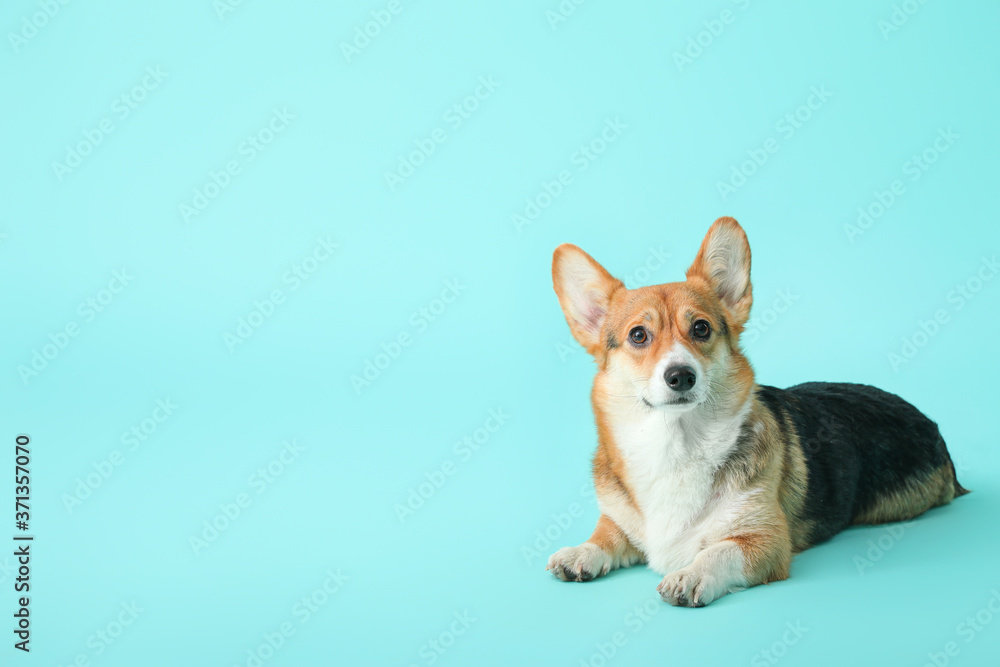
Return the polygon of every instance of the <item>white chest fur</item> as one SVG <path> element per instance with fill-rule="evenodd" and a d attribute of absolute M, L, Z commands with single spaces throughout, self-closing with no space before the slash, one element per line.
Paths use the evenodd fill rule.
<path fill-rule="evenodd" d="M 672 415 L 656 410 L 612 426 L 615 442 L 626 462 L 627 482 L 641 511 L 641 516 L 620 498 L 601 498 L 601 507 L 646 555 L 650 567 L 663 575 L 689 564 L 706 545 L 725 537 L 724 533 L 746 498 L 746 493 L 716 486 L 715 473 L 732 452 L 748 407 L 729 419 L 699 422 L 696 414 Z"/>

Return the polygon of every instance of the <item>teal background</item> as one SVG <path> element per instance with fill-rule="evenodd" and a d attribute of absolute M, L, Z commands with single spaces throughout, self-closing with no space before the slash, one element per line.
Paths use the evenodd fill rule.
<path fill-rule="evenodd" d="M 983 281 L 970 300 L 955 295 L 1000 248 L 995 212 L 1000 7 L 988 1 L 904 3 L 913 13 L 891 33 L 892 2 L 585 2 L 556 22 L 559 2 L 393 3 L 398 12 L 357 54 L 342 49 L 391 3 L 245 2 L 224 12 L 218 3 L 72 3 L 16 1 L 3 8 L 0 234 L 3 430 L 11 460 L 17 433 L 32 437 L 32 639 L 30 656 L 12 649 L 13 558 L 0 559 L 3 654 L 11 665 L 252 665 L 266 634 L 293 628 L 265 665 L 934 664 L 992 665 L 1000 651 L 1000 620 L 987 606 L 1000 584 L 997 551 L 996 337 L 1000 280 Z M 811 379 L 867 382 L 901 394 L 938 421 L 971 494 L 904 527 L 853 529 L 795 559 L 790 580 L 723 598 L 704 610 L 675 609 L 653 600 L 659 576 L 640 567 L 585 585 L 559 583 L 543 570 L 549 552 L 587 539 L 598 514 L 587 481 L 595 436 L 587 397 L 594 367 L 569 334 L 550 284 L 550 253 L 559 242 L 576 242 L 632 287 L 680 279 L 712 220 L 736 216 L 752 240 L 755 307 L 746 349 L 762 383 L 784 386 Z M 844 230 L 897 179 L 905 190 L 861 236 Z M 735 192 L 722 196 L 717 185 L 771 139 L 778 147 Z M 232 160 L 240 170 L 202 211 L 186 220 L 181 210 Z M 518 229 L 513 219 L 564 170 L 572 179 L 531 223 Z M 393 190 L 384 175 L 432 135 L 445 139 Z M 114 127 L 69 174 L 52 167 L 104 121 Z M 949 128 L 958 138 L 914 181 L 906 164 Z M 241 344 L 226 338 L 276 289 L 283 301 Z M 583 170 L 578 153 L 611 119 L 627 127 Z M 298 286 L 286 273 L 313 253 L 320 237 L 339 246 Z M 152 417 L 165 398 L 178 407 L 134 450 L 122 435 Z M 268 127 L 275 109 L 294 116 L 251 161 L 244 140 Z M 813 86 L 831 93 L 790 136 L 778 126 L 809 99 Z M 242 500 L 239 516 L 200 550 L 190 544 L 213 519 Z M 481 76 L 498 84 L 460 124 L 447 111 L 476 92 Z M 303 619 L 301 601 L 322 586 L 329 570 L 348 579 Z M 486 423 L 491 408 L 509 417 L 475 452 L 461 441 Z M 158 66 L 164 75 L 124 117 L 119 101 Z M 396 514 L 428 476 L 442 482 L 411 517 Z M 78 328 L 34 376 L 24 369 L 73 322 Z M 292 440 L 303 449 L 267 484 L 259 474 Z M 387 367 L 357 392 L 351 378 L 376 361 Z M 922 344 L 904 364 L 889 361 L 914 336 Z M 123 603 L 143 609 L 129 626 L 115 627 Z M 132 279 L 117 295 L 102 292 L 123 268 Z M 689 64 L 675 60 L 699 35 L 705 46 Z M 402 334 L 408 343 L 392 361 L 377 356 Z M 918 334 L 939 309 L 948 317 L 930 337 Z M 114 296 L 91 320 L 82 302 Z M 89 497 L 68 501 L 93 473 Z M 786 623 L 809 629 L 791 645 Z M 95 633 L 122 631 L 109 645 Z"/>

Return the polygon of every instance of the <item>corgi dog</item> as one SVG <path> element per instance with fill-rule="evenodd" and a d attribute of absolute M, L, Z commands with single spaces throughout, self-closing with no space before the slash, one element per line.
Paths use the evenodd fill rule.
<path fill-rule="evenodd" d="M 738 341 L 752 305 L 750 248 L 745 232 L 733 218 L 722 217 L 711 226 L 683 282 L 628 289 L 579 247 L 566 243 L 555 249 L 552 270 L 555 291 L 574 338 L 593 356 L 598 367 L 591 395 L 599 439 L 591 466 L 600 513 L 593 535 L 581 545 L 559 549 L 546 565 L 560 580 L 583 582 L 641 562 L 664 577 L 657 588 L 663 600 L 677 606 L 702 607 L 733 591 L 788 578 L 792 555 L 827 540 L 851 524 L 871 524 L 907 520 L 968 492 L 958 483 L 953 464 L 936 424 L 898 396 L 861 384 L 811 382 L 784 389 L 758 384 Z"/>

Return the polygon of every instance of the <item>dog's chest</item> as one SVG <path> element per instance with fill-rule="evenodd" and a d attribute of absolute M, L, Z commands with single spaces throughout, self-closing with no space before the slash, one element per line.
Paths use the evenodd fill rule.
<path fill-rule="evenodd" d="M 627 481 L 640 512 L 621 500 L 602 503 L 602 508 L 646 555 L 650 568 L 664 574 L 685 566 L 709 543 L 719 539 L 731 517 L 731 509 L 740 502 L 735 494 L 717 486 L 715 479 L 716 471 L 731 451 L 735 438 L 724 430 L 694 439 L 676 422 L 665 421 L 662 415 L 654 414 L 615 429 L 616 443 L 626 462 Z"/>

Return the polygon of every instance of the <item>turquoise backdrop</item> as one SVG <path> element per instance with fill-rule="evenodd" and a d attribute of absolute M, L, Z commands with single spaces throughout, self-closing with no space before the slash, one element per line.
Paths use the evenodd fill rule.
<path fill-rule="evenodd" d="M 0 135 L 0 308 L 4 314 L 0 385 L 7 466 L 15 467 L 15 437 L 30 437 L 30 530 L 9 532 L 31 536 L 29 655 L 15 649 L 15 542 L 0 550 L 3 664 L 50 665 L 754 665 L 996 665 L 1000 653 L 999 460 L 997 434 L 998 226 L 996 220 L 1000 4 L 973 0 L 622 2 L 567 0 L 445 3 L 405 0 L 328 3 L 213 0 L 167 3 L 13 0 L 0 13 L 4 129 Z M 938 421 L 971 494 L 908 525 L 853 529 L 795 559 L 790 580 L 727 597 L 704 609 L 675 609 L 657 600 L 658 575 L 638 567 L 586 585 L 560 583 L 543 570 L 551 551 L 586 540 L 598 515 L 588 477 L 595 436 L 588 400 L 593 364 L 570 336 L 550 284 L 551 251 L 562 241 L 579 244 L 631 287 L 681 279 L 711 221 L 736 216 L 752 241 L 755 306 L 744 345 L 762 383 L 783 386 L 814 379 L 866 382 L 900 393 Z M 14 483 L 1 486 L 13 515 Z"/>

